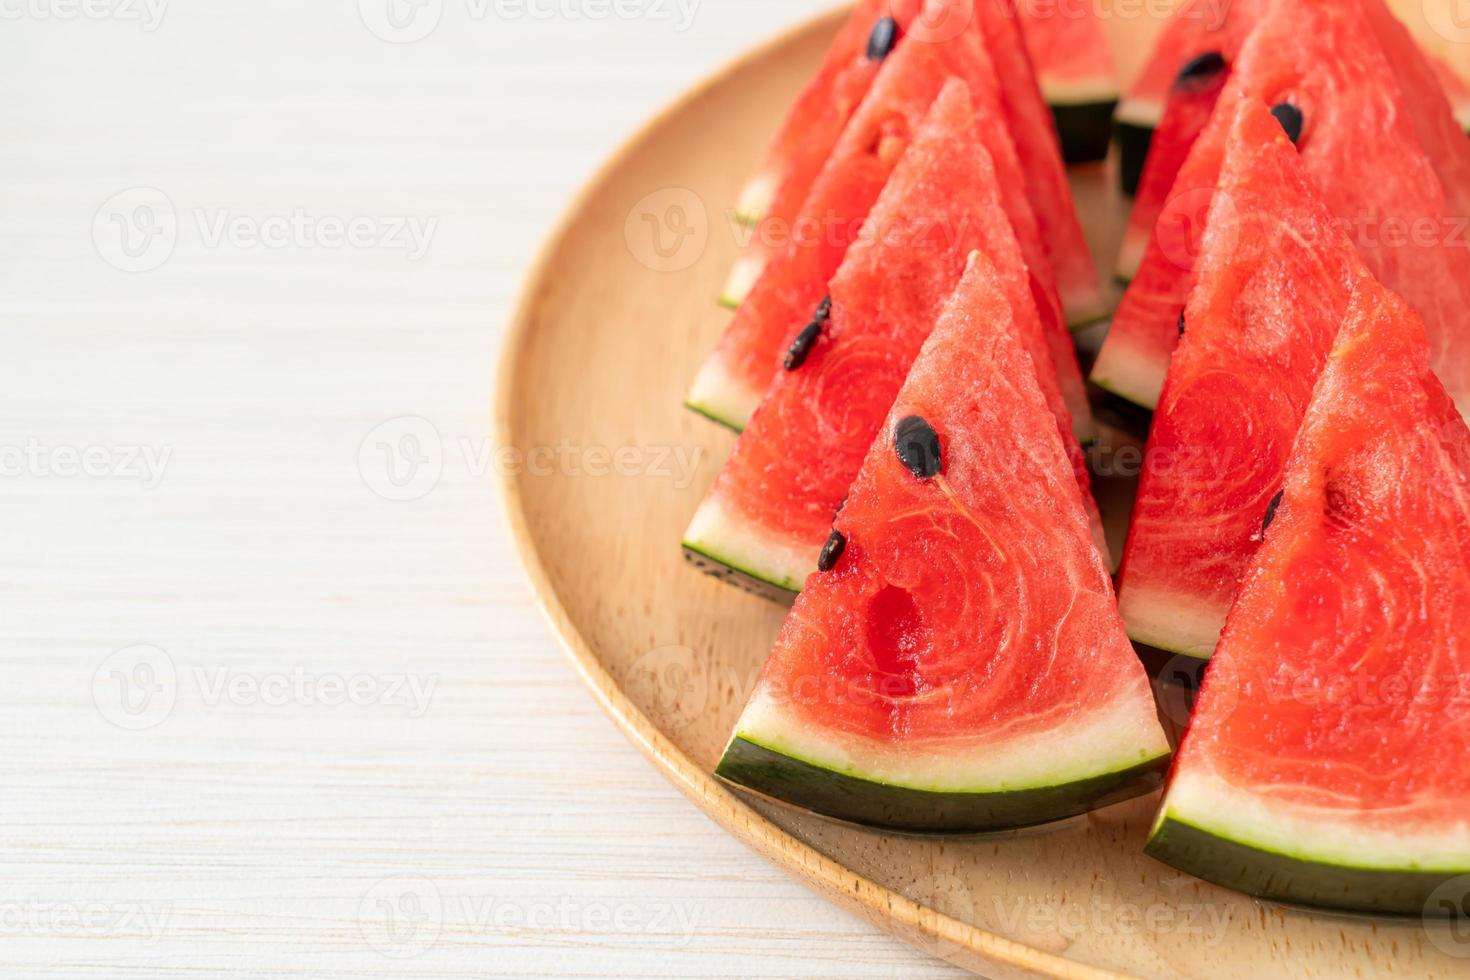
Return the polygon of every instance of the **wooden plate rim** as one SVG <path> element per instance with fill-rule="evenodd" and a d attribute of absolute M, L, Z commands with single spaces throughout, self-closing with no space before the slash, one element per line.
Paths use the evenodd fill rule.
<path fill-rule="evenodd" d="M 584 683 L 620 731 L 693 803 L 727 832 L 819 893 L 904 939 L 901 929 L 937 944 L 951 944 L 992 962 L 1063 980 L 1126 980 L 1124 975 L 1093 967 L 1021 944 L 952 918 L 858 874 L 797 839 L 755 811 L 673 744 L 623 693 L 572 621 L 556 592 L 529 527 L 517 476 L 508 471 L 496 474 L 502 505 L 518 557 L 541 611 Z M 612 153 L 576 193 L 538 249 L 519 292 L 500 350 L 494 398 L 493 438 L 498 446 L 513 446 L 520 361 L 528 341 L 538 299 L 551 272 L 553 259 L 602 185 L 658 130 L 686 107 L 748 65 L 847 13 L 846 6 L 809 18 L 733 58 L 660 110 Z"/>

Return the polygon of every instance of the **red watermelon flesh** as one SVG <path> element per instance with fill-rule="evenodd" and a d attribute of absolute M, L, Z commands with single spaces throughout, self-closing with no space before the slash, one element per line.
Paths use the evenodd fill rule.
<path fill-rule="evenodd" d="M 1263 18 L 1240 54 L 1220 106 L 1232 106 L 1241 91 L 1259 93 L 1272 104 L 1288 101 L 1302 110 L 1306 121 L 1300 147 L 1302 158 L 1375 274 L 1425 316 L 1436 352 L 1436 369 L 1459 403 L 1470 404 L 1470 311 L 1470 249 L 1455 206 L 1446 200 L 1444 184 L 1416 135 L 1415 114 L 1428 108 L 1456 134 L 1437 83 L 1431 79 L 1438 107 L 1415 89 L 1402 90 L 1377 38 L 1392 36 L 1370 20 L 1359 0 L 1279 0 Z M 1154 408 L 1177 336 L 1178 317 L 1187 294 L 1222 143 L 1230 122 L 1229 110 L 1215 114 L 1180 172 L 1141 265 L 1118 310 L 1091 377 L 1097 384 L 1145 407 Z M 1448 143 L 1438 136 L 1434 145 L 1445 173 L 1456 172 L 1466 139 L 1460 134 Z M 1426 122 L 1417 128 L 1443 133 L 1446 127 Z"/>
<path fill-rule="evenodd" d="M 1153 135 L 1118 260 L 1117 277 L 1125 281 L 1131 280 L 1136 274 L 1180 171 L 1199 135 L 1206 127 L 1228 79 L 1228 64 L 1218 70 L 1204 70 L 1178 80 L 1170 91 L 1162 119 Z"/>
<path fill-rule="evenodd" d="M 883 62 L 883 57 L 869 58 L 869 43 L 878 22 L 889 14 L 889 0 L 861 0 L 840 30 L 817 71 L 793 103 L 760 164 L 740 194 L 735 210 L 739 221 L 754 228 L 733 269 L 720 299 L 728 306 L 739 306 L 776 248 L 775 244 L 789 231 L 822 168 L 851 117 L 867 93 Z"/>
<path fill-rule="evenodd" d="M 1382 913 L 1444 914 L 1427 903 L 1451 878 L 1470 872 L 1470 698 L 1470 431 L 1430 369 L 1430 350 L 1421 321 L 1400 299 L 1369 278 L 1360 282 L 1291 453 L 1280 504 L 1242 585 L 1180 750 L 1148 851 L 1183 870 L 1253 895 L 1300 904 Z"/>
<path fill-rule="evenodd" d="M 1064 160 L 1072 164 L 1105 158 L 1110 141 L 1111 117 L 1120 95 L 1110 39 L 1093 0 L 1021 0 L 1019 7 L 1026 46 L 1043 95 L 1051 109 L 1061 141 Z"/>
<path fill-rule="evenodd" d="M 984 125 L 999 130 L 999 121 L 983 114 L 979 123 L 964 83 L 956 79 L 947 84 L 874 210 L 868 225 L 884 232 L 855 243 L 831 285 L 831 315 L 805 357 L 793 369 L 780 371 L 685 534 L 686 550 L 781 589 L 796 591 L 814 566 L 830 524 L 916 354 L 961 275 L 969 252 L 983 249 L 1000 268 L 1028 350 L 1040 366 L 1041 382 L 1071 451 L 1077 481 L 1085 485 L 1088 478 L 1033 298 L 1035 288 L 1003 205 L 1004 194 L 985 147 Z"/>
<path fill-rule="evenodd" d="M 793 804 L 847 820 L 918 831 L 982 831 L 1047 822 L 1147 790 L 1168 750 L 1144 672 L 1123 633 L 1057 423 L 1037 382 L 1037 366 L 1016 337 L 1026 332 L 1009 301 L 1015 285 L 977 252 L 896 399 L 836 520 L 828 570 L 815 573 L 790 613 L 717 771 L 724 778 Z M 916 421 L 932 435 L 935 452 L 901 458 L 895 446 Z"/>
<path fill-rule="evenodd" d="M 1153 421 L 1119 581 L 1120 609 L 1132 638 L 1148 645 L 1200 658 L 1210 657 L 1244 568 L 1254 551 L 1269 502 L 1279 488 L 1286 457 L 1363 266 L 1285 134 L 1258 97 L 1240 99 L 1204 238 L 1198 282 L 1185 313 L 1185 333 L 1171 364 L 1162 399 Z"/>
<path fill-rule="evenodd" d="M 1148 156 L 1152 154 L 1151 141 L 1164 114 L 1171 90 L 1184 67 L 1201 56 L 1211 53 L 1219 55 L 1231 65 L 1250 31 L 1265 0 L 1188 0 L 1177 9 L 1156 40 L 1149 59 L 1129 86 L 1115 114 L 1120 146 L 1120 169 L 1125 193 L 1134 193 Z"/>
<path fill-rule="evenodd" d="M 1022 169 L 1025 193 L 1037 220 L 1061 296 L 1067 323 L 1077 328 L 1106 317 L 1109 307 L 1078 217 L 1049 108 L 1043 98 L 1025 46 L 1013 0 L 963 0 L 973 5 L 974 21 L 978 24 L 999 80 L 1004 111 Z M 893 0 L 897 7 L 916 0 Z"/>
<path fill-rule="evenodd" d="M 803 208 L 797 224 L 818 231 L 790 244 L 768 266 L 697 375 L 686 402 L 692 408 L 739 431 L 744 428 L 773 378 L 794 336 L 811 320 L 848 248 L 862 235 L 864 220 L 944 81 L 951 76 L 967 81 L 980 119 L 984 142 L 1005 186 L 1022 186 L 1022 168 L 1004 122 L 995 70 L 973 31 L 958 30 L 935 42 L 920 34 L 897 48 L 841 140 Z M 1080 439 L 1090 440 L 1095 432 L 1081 372 L 1062 315 L 1042 230 L 1024 195 L 1012 194 L 1004 202 L 1030 268 L 1036 275 L 1035 287 L 1058 375 Z"/>

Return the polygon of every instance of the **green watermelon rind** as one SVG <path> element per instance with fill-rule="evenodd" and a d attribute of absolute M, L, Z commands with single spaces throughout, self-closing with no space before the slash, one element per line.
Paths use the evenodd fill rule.
<path fill-rule="evenodd" d="M 1094 98 L 1086 97 L 1075 100 L 1047 93 L 1047 100 L 1061 144 L 1064 162 L 1070 165 L 1097 162 L 1106 159 L 1112 137 L 1112 117 L 1117 105 L 1117 96 Z"/>
<path fill-rule="evenodd" d="M 909 833 L 997 833 L 1052 823 L 1152 792 L 1161 784 L 1170 757 L 1166 754 L 1109 771 L 1049 784 L 977 790 L 926 789 L 873 780 L 856 773 L 843 773 L 817 762 L 764 744 L 759 737 L 740 731 L 730 740 L 715 774 L 733 785 L 781 803 L 854 824 Z"/>
<path fill-rule="evenodd" d="M 816 570 L 818 548 L 810 550 L 791 546 L 785 542 L 762 540 L 762 534 L 747 521 L 731 512 L 712 494 L 701 505 L 692 519 L 682 541 L 686 558 L 713 576 L 728 579 L 754 592 L 789 600 L 802 590 L 807 575 Z M 714 565 L 702 565 L 701 560 Z"/>
<path fill-rule="evenodd" d="M 1163 113 L 1163 105 L 1158 100 L 1122 99 L 1113 116 L 1113 137 L 1119 149 L 1119 180 L 1121 189 L 1126 196 L 1131 197 L 1137 192 L 1152 137 Z"/>
<path fill-rule="evenodd" d="M 1193 876 L 1259 899 L 1319 910 L 1380 915 L 1431 916 L 1448 914 L 1451 910 L 1428 905 L 1435 892 L 1451 880 L 1470 873 L 1470 855 L 1461 854 L 1436 867 L 1390 857 L 1373 862 L 1374 844 L 1365 844 L 1352 855 L 1333 854 L 1317 846 L 1320 836 L 1304 823 L 1300 838 L 1285 845 L 1258 840 L 1243 826 L 1231 824 L 1242 810 L 1225 799 L 1200 801 L 1196 813 L 1185 812 L 1176 801 L 1177 779 L 1153 826 L 1144 851 L 1152 857 Z"/>
<path fill-rule="evenodd" d="M 1089 378 L 1090 382 L 1108 393 L 1150 412 L 1155 411 L 1162 392 L 1162 377 L 1156 372 L 1148 371 L 1146 379 L 1136 367 L 1147 362 L 1142 359 L 1128 356 L 1126 352 L 1114 348 L 1107 360 L 1099 359 Z"/>

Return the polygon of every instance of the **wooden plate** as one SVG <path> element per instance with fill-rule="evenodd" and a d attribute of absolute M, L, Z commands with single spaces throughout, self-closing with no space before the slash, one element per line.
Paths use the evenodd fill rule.
<path fill-rule="evenodd" d="M 734 440 L 731 435 L 681 408 L 683 391 L 729 316 L 713 303 L 737 247 L 725 210 L 799 85 L 811 71 L 838 23 L 835 13 L 812 22 L 743 57 L 691 92 L 636 135 L 582 191 L 534 266 L 508 333 L 501 368 L 496 420 L 504 496 L 514 535 L 541 605 L 583 678 L 620 728 L 692 801 L 728 831 L 829 898 L 933 954 L 993 977 L 1240 977 L 1374 975 L 1465 976 L 1470 960 L 1453 958 L 1456 946 L 1416 922 L 1382 923 L 1325 917 L 1265 906 L 1174 872 L 1140 852 L 1157 796 L 1098 812 L 1050 834 L 1006 839 L 920 839 L 863 831 L 741 798 L 710 775 L 783 616 L 783 608 L 700 575 L 681 560 L 680 534 Z M 1107 269 L 1123 212 L 1101 171 L 1076 175 L 1079 201 Z"/>

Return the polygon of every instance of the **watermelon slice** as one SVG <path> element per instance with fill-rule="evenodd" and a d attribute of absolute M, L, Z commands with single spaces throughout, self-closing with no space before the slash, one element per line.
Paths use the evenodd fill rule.
<path fill-rule="evenodd" d="M 1461 910 L 1430 901 L 1450 879 L 1470 872 L 1470 707 L 1465 686 L 1470 676 L 1470 432 L 1432 372 L 1422 323 L 1402 301 L 1369 278 L 1359 286 L 1293 450 L 1280 503 L 1234 607 L 1182 746 L 1147 851 L 1179 869 L 1251 895 L 1297 904 L 1360 912 L 1439 916 Z M 1456 902 L 1466 894 L 1462 883 L 1450 889 Z"/>
<path fill-rule="evenodd" d="M 1189 0 L 1179 7 L 1156 41 L 1150 58 L 1128 89 L 1115 114 L 1114 122 L 1120 155 L 1120 181 L 1125 194 L 1132 195 L 1138 190 L 1153 136 L 1162 119 L 1170 92 L 1183 69 L 1203 56 L 1216 56 L 1231 65 L 1254 24 L 1263 0 L 1234 0 L 1224 3 L 1214 0 Z"/>
<path fill-rule="evenodd" d="M 1125 283 L 1136 274 L 1180 170 L 1200 134 L 1206 127 L 1228 79 L 1229 66 L 1225 60 L 1212 52 L 1195 59 L 1182 70 L 1170 92 L 1162 119 L 1153 135 L 1118 258 L 1116 278 Z"/>
<path fill-rule="evenodd" d="M 1073 473 L 1033 362 L 1015 336 L 1026 331 L 1013 314 L 1006 277 L 977 252 L 908 378 L 838 517 L 818 571 L 798 597 L 718 768 L 719 776 L 773 798 L 840 819 L 915 832 L 987 832 L 1054 821 L 1152 789 L 1169 751 L 1144 673 L 1123 633 Z"/>
<path fill-rule="evenodd" d="M 919 349 L 960 278 L 969 252 L 982 248 L 1000 268 L 1027 347 L 1037 364 L 1058 428 L 1063 431 L 1081 484 L 1089 479 L 1033 297 L 1036 289 L 1002 203 L 1004 195 L 988 148 L 1003 152 L 1007 144 L 1002 121 L 993 113 L 976 113 L 964 83 L 955 78 L 947 84 L 869 218 L 868 227 L 880 232 L 855 244 L 831 284 L 827 311 L 791 343 L 787 360 L 687 530 L 683 544 L 692 561 L 723 575 L 728 568 L 756 588 L 796 591 L 814 567 L 829 526 Z"/>
<path fill-rule="evenodd" d="M 828 289 L 827 285 L 854 240 L 875 234 L 861 230 L 864 219 L 947 77 L 965 79 L 975 97 L 990 151 L 1008 187 L 1023 186 L 1022 167 L 1002 123 L 1000 82 L 975 32 L 959 30 L 932 42 L 920 34 L 914 43 L 900 44 L 841 140 L 802 210 L 798 224 L 819 230 L 813 237 L 791 243 L 768 267 L 701 369 L 686 400 L 689 407 L 738 431 L 743 430 L 778 369 L 791 340 L 814 315 Z M 1043 230 L 1023 195 L 1007 195 L 1006 210 L 1021 240 L 1027 265 L 1037 276 L 1037 298 L 1043 310 L 1061 382 L 1081 439 L 1091 440 L 1094 430 L 1084 384 L 1063 320 Z"/>
<path fill-rule="evenodd" d="M 1111 137 L 1111 119 L 1120 95 L 1110 41 L 1092 0 L 1020 0 L 1023 36 L 1043 94 L 1052 112 L 1066 163 L 1082 163 L 1103 160 L 1108 153 Z"/>
<path fill-rule="evenodd" d="M 1134 641 L 1199 658 L 1210 657 L 1246 564 L 1257 546 L 1263 516 L 1280 483 L 1284 462 L 1363 266 L 1285 134 L 1258 97 L 1239 100 L 1199 262 L 1199 280 L 1184 314 L 1184 335 L 1170 367 L 1163 398 L 1153 420 L 1119 582 L 1120 611 Z"/>
<path fill-rule="evenodd" d="M 1470 251 L 1459 215 L 1470 214 L 1470 174 L 1470 143 L 1455 125 L 1433 73 L 1406 32 L 1376 0 L 1321 2 L 1279 0 L 1261 20 L 1239 55 L 1220 107 L 1233 106 L 1239 92 L 1253 91 L 1300 114 L 1302 160 L 1323 188 L 1332 211 L 1346 224 L 1373 273 L 1408 299 L 1428 322 L 1439 374 L 1461 405 L 1470 404 Z M 1139 405 L 1154 408 L 1178 333 L 1177 327 L 1232 111 L 1216 112 L 1180 172 L 1138 272 L 1123 299 L 1093 371 L 1093 382 Z"/>
<path fill-rule="evenodd" d="M 913 37 L 926 44 L 945 45 L 964 32 L 972 35 L 994 60 L 1014 138 L 1026 170 L 1025 191 L 1042 229 L 1048 257 L 1060 290 L 1068 323 L 1077 328 L 1103 318 L 1108 309 L 1076 214 L 1051 121 L 1036 83 L 1009 0 L 885 0 L 886 12 L 900 35 Z M 762 223 L 767 233 L 755 235 L 734 268 L 721 299 L 726 306 L 739 306 L 755 286 L 766 264 L 778 256 L 772 244 L 794 239 L 814 217 L 824 234 L 846 247 L 835 223 L 798 196 L 798 186 L 782 196 L 781 221 L 775 221 L 777 208 L 768 209 L 772 220 Z M 862 5 L 828 60 L 856 57 L 858 26 L 876 11 Z M 836 77 L 846 81 L 845 87 L 828 98 L 861 97 L 862 71 Z M 875 29 L 863 51 L 892 50 L 892 43 L 877 41 L 894 36 L 886 26 Z M 802 97 L 820 105 L 818 91 L 829 91 L 821 76 Z M 799 127 L 808 110 L 798 107 L 784 129 Z M 779 137 L 773 153 L 781 154 L 792 137 Z M 814 193 L 821 173 L 835 165 L 829 159 L 809 186 Z M 748 354 L 758 360 L 770 350 L 752 348 Z M 782 169 L 778 164 L 768 164 L 762 171 Z M 757 191 L 771 180 L 757 180 Z M 820 142 L 802 137 L 802 145 Z M 953 73 L 968 78 L 966 70 Z"/>
<path fill-rule="evenodd" d="M 740 254 L 720 298 L 723 305 L 738 307 L 775 250 L 774 243 L 789 232 L 819 173 L 851 117 L 870 88 L 881 65 L 899 39 L 899 30 L 888 14 L 888 0 L 861 0 L 838 34 L 815 75 L 797 97 L 766 153 L 765 158 L 739 195 L 735 211 L 736 219 L 754 230 Z"/>

